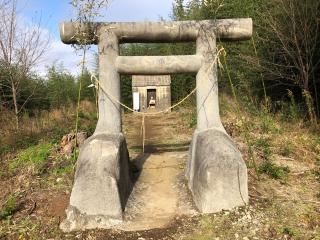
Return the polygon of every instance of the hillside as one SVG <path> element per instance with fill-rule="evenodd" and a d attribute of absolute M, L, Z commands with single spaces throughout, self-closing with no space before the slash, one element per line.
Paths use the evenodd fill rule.
<path fill-rule="evenodd" d="M 4 131 L 2 136 L 6 141 L 15 136 L 9 148 L 1 147 L 0 202 L 0 239 L 71 239 L 75 237 L 79 239 L 253 239 L 320 239 L 320 164 L 319 160 L 320 148 L 320 140 L 316 131 L 300 119 L 285 119 L 283 114 L 272 114 L 244 107 L 239 113 L 236 102 L 229 96 L 222 94 L 221 101 L 223 124 L 238 146 L 248 167 L 250 204 L 245 207 L 217 214 L 197 215 L 193 205 L 188 203 L 188 193 L 184 189 L 184 170 L 188 147 L 195 124 L 194 108 L 184 107 L 158 117 L 149 117 L 146 121 L 146 131 L 145 154 L 142 154 L 141 127 L 141 118 L 129 113 L 124 114 L 123 119 L 131 160 L 136 163 L 137 188 L 131 205 L 126 218 L 140 223 L 131 226 L 132 230 L 151 227 L 157 229 L 126 232 L 121 230 L 100 230 L 63 234 L 57 226 L 65 217 L 64 211 L 68 203 L 73 179 L 74 159 L 61 151 L 61 139 L 64 134 L 69 132 L 68 124 L 72 125 L 72 115 L 70 109 L 60 109 L 49 112 L 40 119 L 25 119 L 23 132 L 16 136 Z M 89 133 L 95 125 L 96 119 L 94 108 L 89 102 L 82 102 L 80 128 Z M 145 211 L 144 205 L 151 211 Z M 36 140 L 30 142 L 30 137 Z M 37 123 L 42 122 L 41 128 Z M 176 184 L 175 188 L 169 189 Z"/>

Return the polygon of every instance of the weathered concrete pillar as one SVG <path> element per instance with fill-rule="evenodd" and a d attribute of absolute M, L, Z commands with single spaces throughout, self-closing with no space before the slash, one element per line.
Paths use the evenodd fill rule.
<path fill-rule="evenodd" d="M 247 168 L 236 146 L 226 132 L 220 120 L 218 94 L 217 65 L 216 37 L 214 33 L 201 28 L 197 41 L 197 55 L 203 56 L 202 66 L 197 74 L 197 128 L 193 136 L 190 148 L 189 160 L 187 164 L 186 175 L 190 189 L 193 195 L 194 200 L 198 208 L 201 212 L 208 213 L 231 209 L 237 206 L 248 204 Z"/>
<path fill-rule="evenodd" d="M 92 137 L 86 140 L 81 148 L 77 163 L 74 183 L 70 199 L 70 204 L 67 210 L 67 219 L 63 221 L 60 227 L 65 231 L 69 231 L 98 228 L 109 228 L 122 222 L 122 214 L 128 197 L 132 187 L 130 176 L 130 165 L 128 152 L 126 142 L 122 133 L 121 124 L 120 97 L 120 77 L 115 67 L 115 61 L 119 53 L 119 49 L 118 38 L 111 32 L 106 32 L 100 35 L 99 48 L 99 77 L 100 81 L 99 104 L 99 117 L 96 129 Z M 108 94 L 104 91 L 102 89 L 106 90 Z"/>
<path fill-rule="evenodd" d="M 114 100 L 120 101 L 120 76 L 115 66 L 116 60 L 119 55 L 119 46 L 118 39 L 113 32 L 105 32 L 100 35 L 99 44 L 99 79 L 101 86 L 99 94 L 99 118 L 95 132 L 95 134 L 102 133 L 121 133 L 122 129 L 121 122 L 121 113 L 120 104 Z M 106 90 L 112 96 L 108 96 L 102 89 L 102 88 Z M 113 96 L 116 99 L 112 99 Z"/>
<path fill-rule="evenodd" d="M 197 55 L 202 56 L 202 64 L 197 74 L 196 80 L 197 92 L 197 130 L 200 131 L 205 130 L 211 128 L 219 128 L 224 131 L 224 129 L 221 123 L 219 112 L 218 87 L 217 71 L 216 40 L 215 34 L 212 32 L 207 32 L 200 29 L 199 34 L 197 41 Z"/>

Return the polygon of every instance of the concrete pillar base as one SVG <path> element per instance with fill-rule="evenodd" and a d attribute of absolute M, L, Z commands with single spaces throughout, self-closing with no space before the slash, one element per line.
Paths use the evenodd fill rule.
<path fill-rule="evenodd" d="M 122 223 L 122 220 L 104 216 L 102 215 L 87 215 L 83 213 L 82 213 L 76 208 L 72 206 L 70 206 L 66 209 L 67 217 L 60 225 L 60 229 L 64 232 L 80 231 L 94 229 L 98 228 L 101 229 L 109 229 L 114 227 Z"/>
<path fill-rule="evenodd" d="M 189 187 L 193 195 L 193 198 L 196 205 L 200 212 L 205 213 L 214 213 L 223 210 L 229 210 L 235 207 L 246 205 L 249 199 L 248 195 L 247 174 L 247 169 L 239 151 L 229 136 L 223 131 L 219 129 L 208 129 L 200 132 L 195 132 L 193 138 L 190 149 L 189 161 L 188 162 L 186 176 L 189 182 Z"/>
<path fill-rule="evenodd" d="M 75 179 L 70 200 L 70 204 L 66 212 L 68 218 L 59 226 L 62 230 L 67 232 L 71 231 L 98 228 L 109 228 L 122 221 L 122 214 L 128 197 L 132 188 L 130 173 L 130 163 L 125 139 L 123 134 L 101 134 L 95 135 L 86 140 L 81 148 L 76 167 Z"/>

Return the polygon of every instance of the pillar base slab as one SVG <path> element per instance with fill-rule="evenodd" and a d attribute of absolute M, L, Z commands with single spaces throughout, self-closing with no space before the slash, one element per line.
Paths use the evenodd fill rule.
<path fill-rule="evenodd" d="M 91 137 L 82 145 L 76 166 L 76 170 L 74 183 L 70 199 L 70 205 L 66 211 L 67 219 L 59 226 L 62 230 L 67 232 L 71 231 L 98 228 L 108 228 L 120 223 L 122 220 L 122 214 L 128 197 L 132 188 L 130 173 L 130 163 L 125 139 L 122 134 L 98 134 Z"/>
<path fill-rule="evenodd" d="M 194 201 L 199 211 L 203 213 L 214 213 L 223 210 L 230 210 L 235 207 L 246 205 L 249 199 L 248 195 L 247 174 L 247 169 L 239 151 L 232 140 L 223 130 L 213 129 L 208 129 L 203 131 L 194 133 L 193 139 L 191 144 L 186 176 L 189 182 L 189 187 L 193 195 Z"/>

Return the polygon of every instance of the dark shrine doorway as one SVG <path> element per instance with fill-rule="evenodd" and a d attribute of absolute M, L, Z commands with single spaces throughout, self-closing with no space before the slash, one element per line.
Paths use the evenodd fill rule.
<path fill-rule="evenodd" d="M 150 107 L 155 107 L 156 105 L 156 89 L 147 89 L 147 106 Z"/>

